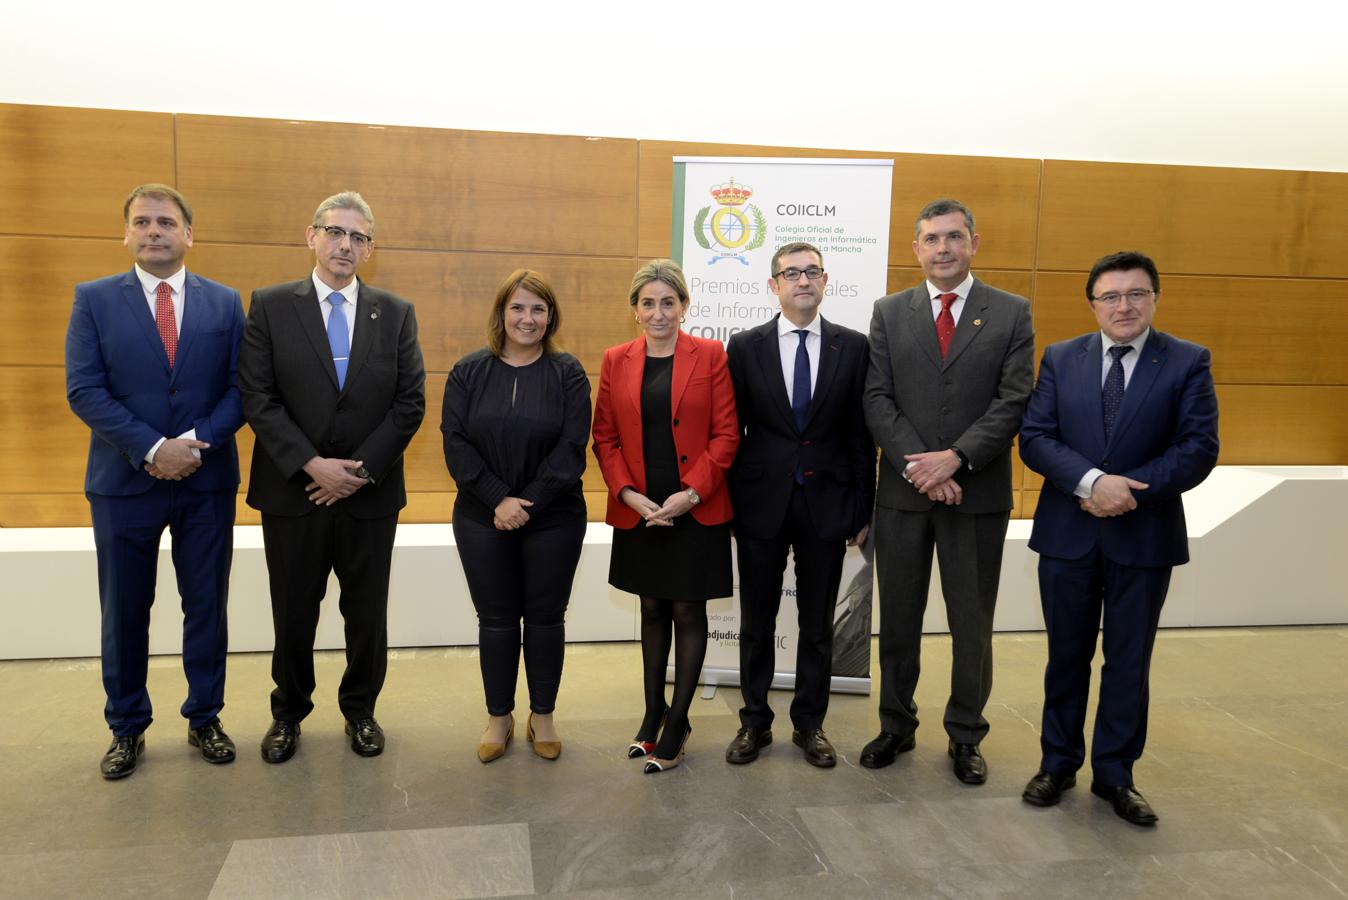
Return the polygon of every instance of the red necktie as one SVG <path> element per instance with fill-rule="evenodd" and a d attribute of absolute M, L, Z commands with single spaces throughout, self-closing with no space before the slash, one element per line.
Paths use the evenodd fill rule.
<path fill-rule="evenodd" d="M 160 282 L 156 290 L 156 310 L 155 317 L 159 333 L 165 348 L 170 367 L 174 366 L 178 341 L 175 315 L 172 303 L 172 291 L 170 285 L 166 282 Z"/>
<path fill-rule="evenodd" d="M 943 305 L 935 321 L 936 330 L 942 358 L 946 359 L 955 331 L 955 322 L 950 308 L 958 298 L 958 293 L 943 293 L 937 296 Z"/>

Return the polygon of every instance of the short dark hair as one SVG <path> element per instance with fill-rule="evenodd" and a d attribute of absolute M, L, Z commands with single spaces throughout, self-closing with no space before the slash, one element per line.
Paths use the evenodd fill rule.
<path fill-rule="evenodd" d="M 774 253 L 770 262 L 770 275 L 776 278 L 778 261 L 784 256 L 799 252 L 811 252 L 815 254 L 822 268 L 823 263 L 822 254 L 817 247 L 807 242 L 796 241 L 788 243 L 778 248 Z"/>
<path fill-rule="evenodd" d="M 555 295 L 549 283 L 539 272 L 526 269 L 517 269 L 504 280 L 495 294 L 488 321 L 488 349 L 499 358 L 504 350 L 505 342 L 504 309 L 516 290 L 521 288 L 543 300 L 549 309 L 549 320 L 542 339 L 542 350 L 546 354 L 557 352 L 554 337 L 560 325 L 561 316 Z"/>
<path fill-rule="evenodd" d="M 925 205 L 919 213 L 915 222 L 914 239 L 920 238 L 922 222 L 936 217 L 958 212 L 963 214 L 970 236 L 975 233 L 975 222 L 973 214 L 964 204 L 957 200 L 949 198 L 942 198 L 932 201 Z"/>
<path fill-rule="evenodd" d="M 1088 302 L 1094 299 L 1093 287 L 1101 275 L 1114 271 L 1122 271 L 1143 270 L 1148 274 L 1153 290 L 1159 294 L 1161 289 L 1158 271 L 1154 261 L 1146 255 L 1137 251 L 1119 251 L 1100 258 L 1093 264 L 1084 289 Z"/>
<path fill-rule="evenodd" d="M 146 183 L 133 188 L 124 203 L 124 222 L 129 223 L 129 211 L 134 201 L 141 197 L 173 202 L 178 206 L 183 216 L 185 225 L 190 228 L 193 220 L 193 214 L 190 206 L 182 194 L 175 189 L 167 185 L 158 183 Z"/>

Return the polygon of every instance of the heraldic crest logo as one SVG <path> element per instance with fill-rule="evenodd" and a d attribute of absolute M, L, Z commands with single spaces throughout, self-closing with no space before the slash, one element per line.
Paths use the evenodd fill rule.
<path fill-rule="evenodd" d="M 715 185 L 708 191 L 715 202 L 699 210 L 693 224 L 693 235 L 699 246 L 716 252 L 707 263 L 713 265 L 722 260 L 736 260 L 746 266 L 750 263 L 743 253 L 759 248 L 765 243 L 767 235 L 767 221 L 758 205 L 748 202 L 753 193 L 752 187 L 735 183 L 733 176 L 726 183 Z"/>

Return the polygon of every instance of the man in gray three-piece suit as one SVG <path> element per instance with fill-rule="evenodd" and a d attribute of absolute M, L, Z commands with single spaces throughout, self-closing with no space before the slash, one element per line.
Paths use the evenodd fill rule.
<path fill-rule="evenodd" d="M 864 399 L 866 422 L 882 452 L 875 518 L 875 539 L 880 611 L 880 734 L 861 752 L 861 765 L 881 769 L 912 748 L 918 722 L 914 694 L 919 672 L 920 639 L 935 545 L 953 647 L 951 694 L 943 717 L 957 779 L 977 785 L 986 780 L 986 765 L 978 746 L 989 727 L 982 713 L 990 693 L 992 676 L 991 635 L 1004 541 L 1012 503 L 1011 448 L 1032 388 L 1033 334 L 1028 301 L 975 280 L 968 269 L 980 242 L 970 210 L 954 199 L 930 202 L 917 217 L 913 249 L 926 277 L 924 283 L 876 301 L 870 332 L 871 357 Z"/>

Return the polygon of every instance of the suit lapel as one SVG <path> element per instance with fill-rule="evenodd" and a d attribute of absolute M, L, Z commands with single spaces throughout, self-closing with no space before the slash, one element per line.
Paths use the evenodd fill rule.
<path fill-rule="evenodd" d="M 1071 358 L 1072 369 L 1059 376 L 1066 383 L 1059 386 L 1059 391 L 1065 390 L 1067 384 L 1078 384 L 1086 396 L 1085 413 L 1087 420 L 1088 433 L 1095 436 L 1101 448 L 1105 446 L 1102 404 L 1101 358 L 1102 352 L 1100 333 L 1096 333 L 1083 342 L 1082 349 Z"/>
<path fill-rule="evenodd" d="M 635 411 L 638 423 L 641 416 L 641 394 L 646 356 L 646 344 L 644 335 L 629 343 L 625 356 L 626 363 L 624 376 L 625 380 L 624 387 L 628 394 L 630 408 Z"/>
<path fill-rule="evenodd" d="M 133 268 L 122 281 L 122 298 L 133 321 L 137 323 L 143 335 L 150 345 L 151 351 L 158 359 L 166 373 L 171 373 L 166 352 L 153 315 L 146 300 L 145 291 Z"/>
<path fill-rule="evenodd" d="M 821 317 L 820 348 L 819 367 L 806 421 L 806 430 L 823 406 L 822 398 L 825 397 L 837 371 L 841 354 L 841 343 L 838 339 L 836 327 Z"/>
<path fill-rule="evenodd" d="M 307 277 L 297 286 L 293 301 L 295 313 L 304 332 L 323 369 L 327 372 L 334 389 L 338 388 L 337 375 L 320 308 L 312 277 Z"/>
<path fill-rule="evenodd" d="M 912 289 L 912 294 L 906 314 L 909 320 L 909 328 L 915 340 L 933 364 L 939 369 L 943 367 L 938 340 L 936 335 L 934 318 L 931 313 L 931 301 L 925 282 Z"/>
<path fill-rule="evenodd" d="M 192 344 L 200 329 L 202 316 L 204 312 L 201 306 L 203 302 L 201 283 L 195 276 L 188 272 L 185 278 L 183 292 L 183 310 L 175 361 L 171 381 L 176 381 L 178 373 L 182 370 L 184 360 L 188 358 Z"/>
<path fill-rule="evenodd" d="M 345 384 L 349 386 L 358 374 L 367 356 L 374 339 L 374 333 L 379 323 L 380 310 L 378 300 L 371 289 L 367 289 L 362 282 L 359 286 L 354 319 L 355 323 L 351 352 Z"/>
<path fill-rule="evenodd" d="M 766 387 L 772 399 L 773 405 L 779 415 L 794 428 L 794 417 L 786 387 L 784 373 L 782 369 L 778 317 L 775 317 L 764 326 L 756 330 L 755 341 L 758 368 L 766 382 Z"/>
<path fill-rule="evenodd" d="M 1144 404 L 1148 394 L 1154 385 L 1167 359 L 1167 349 L 1164 335 L 1154 329 L 1145 343 L 1126 388 L 1123 401 L 1116 418 L 1106 450 L 1108 452 L 1128 427 L 1132 419 Z"/>
<path fill-rule="evenodd" d="M 943 364 L 943 368 L 949 367 L 987 323 L 988 300 L 982 283 L 975 280 L 966 299 L 948 352 Z M 935 335 L 934 318 L 932 331 Z"/>
<path fill-rule="evenodd" d="M 680 330 L 677 339 L 674 356 L 671 390 L 671 418 L 678 409 L 683 395 L 691 378 L 692 372 L 696 365 L 696 358 L 697 346 L 690 336 Z"/>

